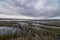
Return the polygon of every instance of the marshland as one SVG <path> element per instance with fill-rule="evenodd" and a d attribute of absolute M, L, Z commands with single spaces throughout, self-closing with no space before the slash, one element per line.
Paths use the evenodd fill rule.
<path fill-rule="evenodd" d="M 60 21 L 58 20 L 29 20 L 25 21 L 0 21 L 0 40 L 60 40 Z"/>

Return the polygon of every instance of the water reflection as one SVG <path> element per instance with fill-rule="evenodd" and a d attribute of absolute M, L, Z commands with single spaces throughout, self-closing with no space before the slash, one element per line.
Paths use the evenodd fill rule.
<path fill-rule="evenodd" d="M 0 26 L 0 35 L 3 35 L 12 34 L 21 32 L 22 31 L 18 28 L 9 27 L 5 26 L 1 27 L 3 26 Z"/>

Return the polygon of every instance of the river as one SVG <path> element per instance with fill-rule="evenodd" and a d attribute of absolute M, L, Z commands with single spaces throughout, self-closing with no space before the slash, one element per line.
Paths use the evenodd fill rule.
<path fill-rule="evenodd" d="M 19 28 L 15 28 L 6 26 L 0 26 L 0 35 L 2 35 L 13 34 L 17 32 L 18 33 L 22 32 L 21 31 Z"/>

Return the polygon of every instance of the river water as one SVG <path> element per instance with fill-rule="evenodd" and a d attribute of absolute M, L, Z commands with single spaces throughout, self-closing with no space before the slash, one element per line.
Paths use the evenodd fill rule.
<path fill-rule="evenodd" d="M 20 33 L 22 31 L 18 28 L 16 28 L 5 26 L 0 26 L 0 35 L 5 35 L 9 34 Z"/>

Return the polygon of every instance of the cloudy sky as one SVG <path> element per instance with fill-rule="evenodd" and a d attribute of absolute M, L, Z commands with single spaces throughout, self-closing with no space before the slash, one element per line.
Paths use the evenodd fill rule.
<path fill-rule="evenodd" d="M 1 17 L 6 18 L 28 18 L 26 19 L 30 18 L 28 19 L 33 18 L 31 19 L 38 18 L 50 18 L 54 17 L 52 18 L 59 17 L 60 17 L 60 8 L 59 10 L 60 3 L 59 5 L 60 1 L 58 0 L 0 0 L 0 17 L 3 18 Z"/>

